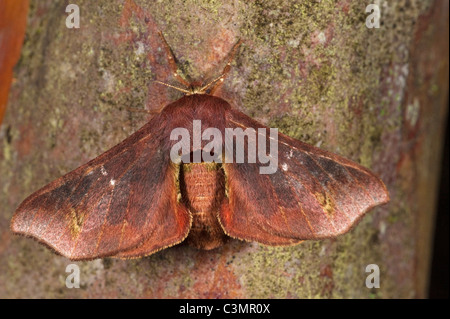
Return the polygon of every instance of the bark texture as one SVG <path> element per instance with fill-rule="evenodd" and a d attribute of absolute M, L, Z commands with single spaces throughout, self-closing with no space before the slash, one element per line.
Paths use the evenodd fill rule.
<path fill-rule="evenodd" d="M 26 297 L 237 298 L 359 298 L 426 297 L 439 169 L 448 98 L 448 1 L 418 0 L 378 1 L 381 12 L 380 28 L 367 29 L 365 8 L 371 1 L 349 0 L 327 1 L 250 1 L 230 0 L 146 1 L 142 0 L 78 1 L 81 16 L 80 29 L 66 29 L 66 1 L 30 0 L 26 39 L 14 75 L 17 80 L 11 88 L 7 112 L 0 130 L 0 297 Z M 88 161 L 121 141 L 146 122 L 146 116 L 126 111 L 127 107 L 154 110 L 181 96 L 178 92 L 151 82 L 156 79 L 167 82 L 172 81 L 158 34 L 162 30 L 179 60 L 181 70 L 200 80 L 219 74 L 226 55 L 239 36 L 244 41 L 221 93 L 224 98 L 245 113 L 293 137 L 355 160 L 380 175 L 390 191 L 391 202 L 368 213 L 352 231 L 336 239 L 308 242 L 293 247 L 277 248 L 233 240 L 221 248 L 211 251 L 200 251 L 182 244 L 142 259 L 130 260 L 105 259 L 88 262 L 74 262 L 81 268 L 81 289 L 69 289 L 65 287 L 67 259 L 57 256 L 31 239 L 13 236 L 9 230 L 9 222 L 15 209 L 25 197 L 54 179 Z M 365 286 L 367 264 L 377 264 L 380 269 L 380 289 L 370 289 Z"/>
<path fill-rule="evenodd" d="M 11 83 L 13 79 L 13 68 L 19 59 L 22 45 L 24 39 L 29 2 L 28 0 L 4 0 L 0 2 L 0 123 L 1 123 L 5 112 L 8 99 L 8 95 Z"/>

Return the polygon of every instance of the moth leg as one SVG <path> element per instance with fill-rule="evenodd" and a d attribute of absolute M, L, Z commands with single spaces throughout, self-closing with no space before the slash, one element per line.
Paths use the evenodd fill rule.
<path fill-rule="evenodd" d="M 190 83 L 183 78 L 178 74 L 178 68 L 175 57 L 169 45 L 163 35 L 161 31 L 159 31 L 158 34 L 160 37 L 163 43 L 167 56 L 167 57 L 172 74 L 178 82 L 187 87 L 189 87 Z"/>
<path fill-rule="evenodd" d="M 203 87 L 202 90 L 207 88 L 212 85 L 213 85 L 210 91 L 211 96 L 218 88 L 220 88 L 229 72 L 231 69 L 231 64 L 239 47 L 242 43 L 242 39 L 239 39 L 235 45 L 234 45 L 229 54 L 229 57 L 227 63 L 224 68 L 220 76 L 221 77 L 219 77 Z"/>

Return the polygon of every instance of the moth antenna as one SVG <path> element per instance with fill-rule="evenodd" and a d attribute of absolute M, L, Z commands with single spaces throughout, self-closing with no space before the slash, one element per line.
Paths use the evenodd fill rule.
<path fill-rule="evenodd" d="M 160 30 L 158 33 L 163 43 L 166 53 L 169 64 L 172 74 L 179 83 L 187 87 L 189 87 L 190 85 L 191 84 L 178 74 L 178 68 L 174 54 L 169 45 L 164 37 L 162 32 Z"/>
<path fill-rule="evenodd" d="M 222 73 L 222 75 L 215 79 L 210 82 L 204 86 L 200 89 L 201 92 L 205 92 L 211 85 L 219 81 L 222 82 L 224 81 L 224 76 Z"/>
<path fill-rule="evenodd" d="M 222 72 L 221 76 L 206 85 L 208 88 L 211 84 L 215 83 L 210 92 L 211 95 L 222 85 L 231 68 L 231 64 L 239 47 L 242 43 L 243 42 L 240 38 L 238 40 L 231 50 L 229 54 L 228 62 L 227 63 Z"/>
<path fill-rule="evenodd" d="M 191 92 L 185 89 L 174 86 L 157 80 L 153 81 L 157 83 L 158 83 L 177 90 L 187 94 L 190 94 Z"/>

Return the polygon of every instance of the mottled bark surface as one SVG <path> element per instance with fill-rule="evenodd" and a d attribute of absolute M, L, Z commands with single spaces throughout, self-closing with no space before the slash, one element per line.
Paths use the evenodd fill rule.
<path fill-rule="evenodd" d="M 13 68 L 17 62 L 20 56 L 22 44 L 24 39 L 29 2 L 28 0 L 4 0 L 0 2 L 0 123 L 1 123 L 5 112 L 8 100 L 8 95 L 13 77 Z"/>
<path fill-rule="evenodd" d="M 365 26 L 367 1 L 352 0 L 330 1 L 172 1 L 80 1 L 81 29 L 66 29 L 65 1 L 31 1 L 26 38 L 11 91 L 5 119 L 0 130 L 0 297 L 137 297 L 258 298 L 358 298 L 425 297 L 426 292 L 443 129 L 447 113 L 448 63 L 448 1 L 405 0 L 382 2 L 380 29 L 369 29 Z M 180 69 L 197 79 L 218 74 L 223 66 L 223 59 L 239 36 L 244 40 L 221 95 L 245 113 L 291 136 L 340 154 L 369 167 L 383 179 L 391 193 L 391 202 L 370 212 L 353 230 L 337 239 L 303 243 L 295 247 L 276 248 L 232 240 L 223 247 L 212 251 L 200 251 L 182 244 L 142 259 L 130 260 L 107 259 L 76 263 L 81 268 L 81 289 L 67 289 L 65 285 L 67 259 L 57 256 L 33 240 L 12 235 L 9 230 L 10 219 L 15 209 L 25 197 L 54 179 L 86 162 L 122 140 L 146 122 L 146 115 L 127 112 L 126 107 L 139 107 L 154 110 L 180 96 L 177 92 L 155 84 L 151 80 L 172 81 L 157 33 L 161 29 L 180 61 Z M 365 285 L 367 264 L 378 264 L 381 271 L 381 289 L 368 289 Z"/>

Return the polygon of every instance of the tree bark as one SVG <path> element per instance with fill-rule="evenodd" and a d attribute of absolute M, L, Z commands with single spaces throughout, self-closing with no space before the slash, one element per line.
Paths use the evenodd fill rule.
<path fill-rule="evenodd" d="M 380 7 L 380 28 L 367 28 L 365 8 L 371 1 L 348 0 L 332 1 L 146 1 L 140 0 L 76 1 L 80 8 L 80 28 L 66 28 L 66 1 L 31 0 L 26 38 L 14 76 L 17 80 L 11 88 L 7 112 L 0 130 L 0 297 L 120 297 L 143 298 L 399 298 L 426 297 L 441 153 L 447 109 L 448 89 L 448 1 L 417 0 L 384 2 Z M 163 32 L 179 61 L 180 69 L 195 79 L 204 80 L 220 73 L 227 53 L 239 37 L 244 41 L 220 95 L 233 105 L 250 116 L 293 137 L 357 161 L 377 173 L 389 188 L 391 202 L 370 212 L 350 232 L 335 239 L 305 242 L 293 247 L 279 248 L 232 240 L 223 247 L 212 251 L 200 251 L 183 244 L 159 252 L 149 257 L 133 260 L 104 259 L 87 262 L 72 262 L 51 252 L 31 239 L 13 236 L 9 230 L 10 217 L 22 200 L 34 191 L 110 148 L 142 126 L 148 118 L 125 108 L 157 109 L 180 96 L 178 92 L 157 84 L 153 80 L 173 83 L 157 32 Z M 66 289 L 66 265 L 76 263 L 81 268 L 81 289 Z M 366 267 L 371 263 L 380 267 L 380 288 L 366 288 Z"/>
<path fill-rule="evenodd" d="M 13 68 L 17 62 L 20 56 L 21 48 L 24 39 L 29 2 L 28 0 L 5 0 L 0 3 L 0 123 L 2 122 L 8 99 L 8 95 L 13 77 L 12 78 Z"/>

